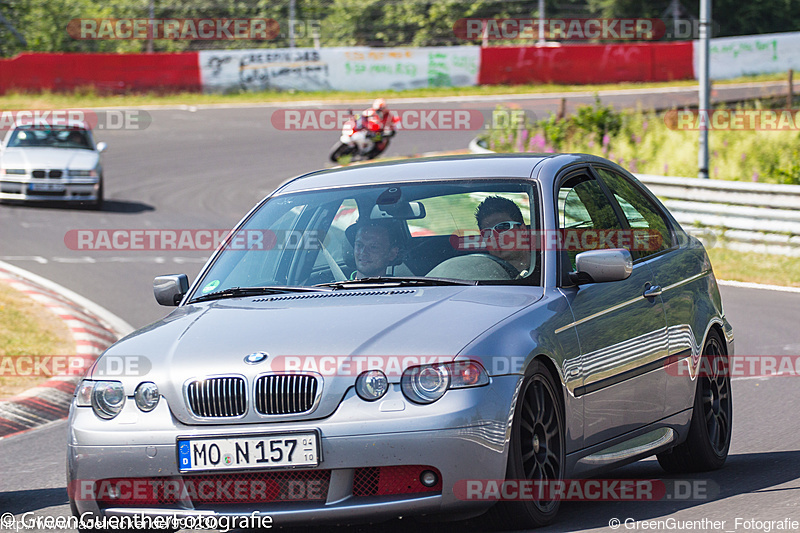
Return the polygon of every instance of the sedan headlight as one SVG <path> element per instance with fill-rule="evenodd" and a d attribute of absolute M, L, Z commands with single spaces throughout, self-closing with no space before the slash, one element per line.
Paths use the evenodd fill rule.
<path fill-rule="evenodd" d="M 94 169 L 90 170 L 69 170 L 69 177 L 97 177 L 98 175 L 97 171 Z"/>
<path fill-rule="evenodd" d="M 24 169 L 10 169 L 6 168 L 8 169 L 3 169 L 3 173 L 7 175 L 24 175 L 28 172 Z"/>
<path fill-rule="evenodd" d="M 456 389 L 481 386 L 489 383 L 488 375 L 483 367 L 479 363 L 472 361 L 461 361 L 450 363 L 442 363 L 430 365 L 413 367 L 405 370 L 401 378 L 401 388 L 405 396 L 412 402 L 424 404 L 432 403 L 441 398 L 448 389 Z"/>
<path fill-rule="evenodd" d="M 95 414 L 99 417 L 105 419 L 111 419 L 118 415 L 124 405 L 125 398 L 124 388 L 121 382 L 113 381 L 101 381 L 93 382 L 85 381 L 78 389 L 77 405 L 81 405 L 82 400 L 84 402 L 87 395 L 90 399 L 90 404 Z M 91 393 L 86 389 L 91 388 Z"/>
<path fill-rule="evenodd" d="M 160 397 L 159 390 L 155 383 L 149 382 L 142 382 L 136 389 L 134 395 L 135 402 L 138 408 L 144 412 L 152 411 L 158 404 Z"/>

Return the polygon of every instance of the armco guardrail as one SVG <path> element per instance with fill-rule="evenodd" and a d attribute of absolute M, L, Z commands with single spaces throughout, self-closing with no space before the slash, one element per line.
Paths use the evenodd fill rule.
<path fill-rule="evenodd" d="M 737 250 L 796 256 L 800 256 L 800 185 L 781 185 L 645 175 L 637 175 L 638 179 L 660 198 L 680 224 L 687 229 L 698 227 L 714 231 L 718 245 Z"/>
<path fill-rule="evenodd" d="M 660 176 L 637 174 L 637 178 L 659 197 L 676 219 L 686 230 L 697 234 L 707 242 L 715 241 L 715 245 L 741 251 L 766 253 L 800 257 L 800 185 L 780 185 L 705 179 Z M 492 153 L 474 140 L 469 147 L 473 153 Z"/>

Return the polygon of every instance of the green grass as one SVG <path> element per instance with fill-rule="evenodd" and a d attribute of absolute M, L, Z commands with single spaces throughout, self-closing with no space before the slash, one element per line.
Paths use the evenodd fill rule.
<path fill-rule="evenodd" d="M 528 125 L 527 129 L 490 130 L 486 134 L 490 149 L 502 152 L 569 152 L 588 153 L 608 158 L 635 173 L 691 177 L 697 176 L 699 130 L 670 129 L 664 114 L 650 111 L 613 112 L 601 104 L 588 111 L 589 125 L 580 125 L 572 118 L 547 124 L 543 121 Z M 800 131 L 788 129 L 778 131 L 770 130 L 740 130 L 729 129 L 709 131 L 709 175 L 714 179 L 791 184 L 800 184 Z M 753 108 L 783 108 L 786 103 L 777 100 L 764 102 L 756 101 L 740 107 Z M 610 114 L 618 118 L 617 127 L 604 127 Z M 602 135 L 603 130 L 611 133 Z"/>
<path fill-rule="evenodd" d="M 404 91 L 344 91 L 310 92 L 284 91 L 245 92 L 229 94 L 213 94 L 191 93 L 165 94 L 150 93 L 115 95 L 100 94 L 91 89 L 81 90 L 70 93 L 59 93 L 45 92 L 33 94 L 25 93 L 11 93 L 0 96 L 0 109 L 10 110 L 25 109 L 52 109 L 94 107 L 120 107 L 152 105 L 248 104 L 270 102 L 292 102 L 308 100 L 365 103 L 377 97 L 383 97 L 389 100 L 416 97 L 430 98 L 456 96 L 506 95 L 537 93 L 547 93 L 596 92 L 601 91 L 669 87 L 692 87 L 698 85 L 696 80 L 652 83 L 627 83 L 596 85 L 570 85 L 536 84 L 505 86 L 490 85 L 484 86 L 427 88 Z M 751 82 L 778 81 L 786 78 L 785 74 L 775 74 L 752 76 L 714 82 L 718 85 Z"/>
<path fill-rule="evenodd" d="M 75 347 L 69 330 L 61 319 L 41 305 L 0 282 L 0 360 L 5 361 L 23 356 L 46 355 L 66 355 L 75 353 Z M 18 376 L 13 372 L 8 372 L 9 366 L 6 361 L 0 368 L 0 399 L 16 394 L 48 379 L 48 377 L 34 376 Z M 12 368 L 18 368 L 12 362 Z"/>
<path fill-rule="evenodd" d="M 719 279 L 787 286 L 800 287 L 800 257 L 791 257 L 776 255 L 748 253 L 717 247 L 707 249 L 715 275 Z"/>

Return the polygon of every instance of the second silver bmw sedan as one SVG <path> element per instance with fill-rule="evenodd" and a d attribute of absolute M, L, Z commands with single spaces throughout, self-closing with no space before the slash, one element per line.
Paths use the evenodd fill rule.
<path fill-rule="evenodd" d="M 733 332 L 725 317 L 709 259 L 699 241 L 687 235 L 653 195 L 625 170 L 601 158 L 579 155 L 428 158 L 320 171 L 288 181 L 247 214 L 190 286 L 184 274 L 156 278 L 157 301 L 178 307 L 164 319 L 128 336 L 105 352 L 77 389 L 70 415 L 68 456 L 71 505 L 75 514 L 191 518 L 269 516 L 275 525 L 378 520 L 410 515 L 468 517 L 490 512 L 497 523 L 510 527 L 540 526 L 554 520 L 559 503 L 546 484 L 595 474 L 655 454 L 668 471 L 715 469 L 724 464 L 730 445 L 732 406 L 729 377 L 716 371 L 733 352 Z M 503 481 L 536 484 L 540 490 L 493 495 L 472 489 Z"/>
<path fill-rule="evenodd" d="M 98 208 L 103 204 L 103 170 L 99 154 L 107 149 L 104 141 L 96 144 L 90 128 L 81 121 L 62 125 L 38 124 L 18 124 L 8 132 L 0 145 L 0 201 L 60 201 L 79 202 Z"/>

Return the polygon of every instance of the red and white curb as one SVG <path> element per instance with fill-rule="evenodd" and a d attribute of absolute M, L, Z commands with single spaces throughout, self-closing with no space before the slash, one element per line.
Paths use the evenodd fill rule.
<path fill-rule="evenodd" d="M 65 288 L 34 274 L 0 261 L 0 281 L 38 302 L 60 317 L 70 330 L 76 349 L 74 354 L 92 361 L 119 338 L 133 331 L 132 327 L 108 311 Z M 0 401 L 0 438 L 26 431 L 63 418 L 67 416 L 74 391 L 81 377 L 73 376 L 55 376 L 42 384 L 6 400 Z"/>

